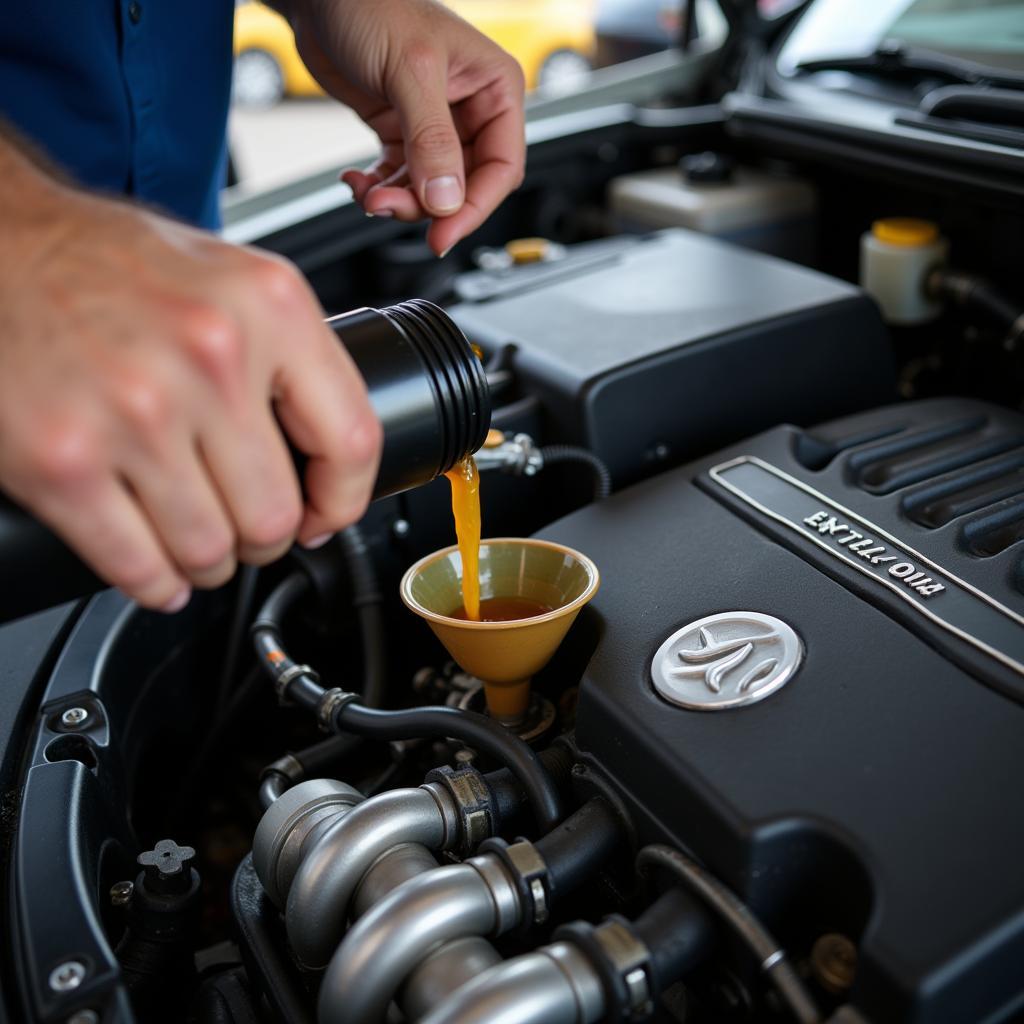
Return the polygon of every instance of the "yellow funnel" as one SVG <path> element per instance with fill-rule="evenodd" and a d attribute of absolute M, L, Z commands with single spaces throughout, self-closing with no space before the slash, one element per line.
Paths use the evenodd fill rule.
<path fill-rule="evenodd" d="M 461 668 L 483 682 L 490 715 L 509 725 L 521 722 L 529 703 L 531 677 L 547 664 L 583 606 L 598 592 L 599 572 L 593 562 L 581 553 L 557 543 L 535 539 L 501 538 L 481 541 L 479 569 L 481 598 L 522 598 L 553 610 L 528 618 L 505 621 L 468 621 L 451 617 L 462 608 L 462 566 L 457 546 L 438 551 L 418 561 L 405 573 L 401 585 L 401 598 L 412 611 L 424 618 Z"/>

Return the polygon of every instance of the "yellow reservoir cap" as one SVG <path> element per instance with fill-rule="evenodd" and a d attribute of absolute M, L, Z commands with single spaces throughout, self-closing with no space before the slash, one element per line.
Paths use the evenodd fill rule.
<path fill-rule="evenodd" d="M 936 224 L 927 220 L 911 218 L 887 218 L 875 221 L 872 225 L 872 235 L 877 241 L 887 244 L 904 247 L 918 247 L 934 243 L 939 238 L 939 230 Z"/>
<path fill-rule="evenodd" d="M 548 254 L 550 243 L 546 238 L 523 238 L 507 242 L 504 248 L 515 264 L 527 264 L 544 260 Z"/>

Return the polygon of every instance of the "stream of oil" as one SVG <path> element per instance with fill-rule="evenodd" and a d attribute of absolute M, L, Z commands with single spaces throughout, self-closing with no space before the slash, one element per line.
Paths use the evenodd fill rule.
<path fill-rule="evenodd" d="M 451 484 L 453 513 L 462 566 L 463 609 L 458 617 L 480 621 L 479 553 L 481 533 L 481 517 L 479 492 L 480 482 L 479 473 L 474 459 L 470 455 L 445 474 Z"/>

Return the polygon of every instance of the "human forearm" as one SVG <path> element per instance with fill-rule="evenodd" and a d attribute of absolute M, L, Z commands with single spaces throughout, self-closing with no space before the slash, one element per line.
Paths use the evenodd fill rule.
<path fill-rule="evenodd" d="M 55 529 L 102 576 L 148 606 L 175 610 L 187 599 L 190 585 L 217 586 L 231 575 L 237 559 L 261 564 L 278 556 L 297 536 L 308 543 L 355 520 L 362 513 L 375 473 L 380 430 L 351 361 L 322 322 L 322 312 L 304 280 L 285 261 L 233 246 L 121 200 L 98 197 L 58 180 L 39 165 L 15 138 L 0 138 L 0 481 L 3 490 Z M 280 425 L 295 445 L 309 454 L 304 502 Z"/>

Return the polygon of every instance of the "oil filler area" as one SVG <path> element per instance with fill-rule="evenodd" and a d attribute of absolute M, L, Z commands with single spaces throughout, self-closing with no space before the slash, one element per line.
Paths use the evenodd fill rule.
<path fill-rule="evenodd" d="M 385 429 L 385 454 L 368 515 L 317 552 L 297 551 L 166 618 L 101 588 L 54 537 L 9 505 L 0 513 L 0 559 L 25 585 L 3 595 L 5 673 L 35 697 L 8 725 L 28 736 L 7 816 L 12 951 L 25 1020 L 74 1024 L 169 1021 L 209 1024 L 594 1024 L 612 1022 L 864 1024 L 1011 1021 L 1024 1010 L 1024 824 L 1017 791 L 1024 769 L 1024 417 L 1005 400 L 1024 311 L 984 277 L 941 220 L 889 216 L 883 204 L 843 240 L 842 275 L 816 257 L 829 202 L 810 175 L 702 152 L 681 164 L 625 172 L 607 184 L 604 236 L 576 242 L 529 238 L 476 251 L 444 305 L 413 298 L 330 321 L 360 368 Z M 959 362 L 928 339 L 969 329 L 974 348 Z M 451 495 L 466 484 L 457 546 Z"/>

